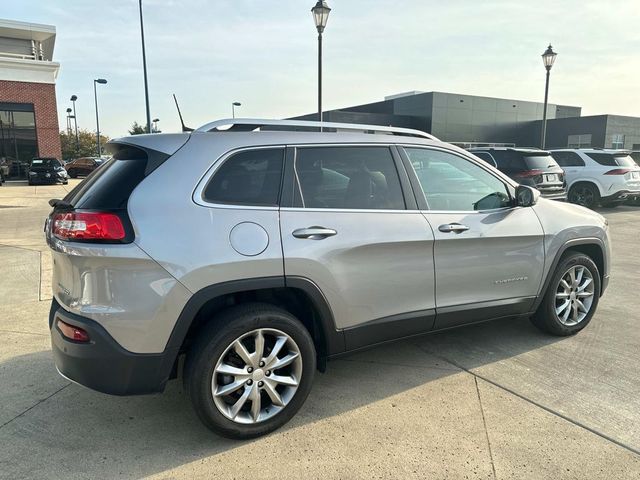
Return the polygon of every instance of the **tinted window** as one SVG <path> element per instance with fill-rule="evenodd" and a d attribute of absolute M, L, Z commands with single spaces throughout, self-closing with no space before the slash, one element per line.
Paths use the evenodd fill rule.
<path fill-rule="evenodd" d="M 630 155 L 635 162 L 640 165 L 640 152 L 632 152 Z"/>
<path fill-rule="evenodd" d="M 533 170 L 538 169 L 543 170 L 554 167 L 557 167 L 558 165 L 552 156 L 548 154 L 542 155 L 527 155 L 523 157 L 525 165 L 528 169 Z"/>
<path fill-rule="evenodd" d="M 472 162 L 453 154 L 435 150 L 412 148 L 406 148 L 407 152 L 426 197 L 430 209 L 435 210 L 468 211 L 494 209 L 509 206 L 511 202 L 506 185 L 496 177 Z"/>
<path fill-rule="evenodd" d="M 587 155 L 601 165 L 608 166 L 622 166 L 626 167 L 635 166 L 635 163 L 631 157 L 627 154 L 620 154 L 616 155 L 611 153 L 587 153 Z"/>
<path fill-rule="evenodd" d="M 491 165 L 495 167 L 496 163 L 493 158 L 489 153 L 485 152 L 472 152 L 473 154 L 482 160 Z"/>
<path fill-rule="evenodd" d="M 40 167 L 53 168 L 59 166 L 61 166 L 61 164 L 57 159 L 53 158 L 44 158 L 40 159 L 33 159 L 31 162 L 31 166 L 34 167 Z"/>
<path fill-rule="evenodd" d="M 296 172 L 300 187 L 304 207 L 309 208 L 374 209 L 404 209 L 405 206 L 399 179 L 390 150 L 386 147 L 319 147 L 297 149 L 296 162 Z"/>
<path fill-rule="evenodd" d="M 217 203 L 262 206 L 277 206 L 279 197 L 284 155 L 284 150 L 279 148 L 271 149 L 258 149 L 241 152 L 231 156 L 217 170 L 205 189 L 203 196 L 206 201 Z"/>
<path fill-rule="evenodd" d="M 558 164 L 563 167 L 580 166 L 585 166 L 584 162 L 577 153 L 564 151 L 557 152 L 553 152 L 552 155 Z"/>

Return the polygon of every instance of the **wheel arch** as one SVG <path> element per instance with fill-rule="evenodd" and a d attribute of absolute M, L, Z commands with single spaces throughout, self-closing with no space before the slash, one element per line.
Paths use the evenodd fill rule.
<path fill-rule="evenodd" d="M 218 312 L 235 305 L 256 301 L 272 304 L 286 310 L 299 319 L 311 334 L 318 353 L 318 369 L 323 370 L 328 356 L 343 352 L 345 348 L 343 333 L 335 328 L 334 318 L 328 302 L 317 285 L 308 279 L 301 277 L 263 277 L 251 279 L 244 279 L 216 284 L 205 287 L 194 294 L 184 307 L 176 323 L 165 348 L 165 354 L 169 357 L 165 363 L 173 369 L 179 356 L 187 350 L 199 331 L 213 319 Z"/>
<path fill-rule="evenodd" d="M 600 196 L 605 196 L 604 188 L 597 179 L 590 178 L 577 178 L 567 185 L 567 196 L 571 189 L 576 186 L 580 184 L 590 184 L 594 186 L 597 190 Z"/>
<path fill-rule="evenodd" d="M 547 292 L 552 278 L 562 257 L 571 252 L 582 253 L 590 257 L 594 262 L 598 268 L 601 284 L 604 285 L 604 277 L 607 265 L 606 266 L 605 246 L 602 240 L 596 237 L 588 238 L 569 240 L 559 248 L 547 273 L 540 292 L 533 306 L 533 311 L 537 310 Z M 601 289 L 600 296 L 604 290 Z"/>

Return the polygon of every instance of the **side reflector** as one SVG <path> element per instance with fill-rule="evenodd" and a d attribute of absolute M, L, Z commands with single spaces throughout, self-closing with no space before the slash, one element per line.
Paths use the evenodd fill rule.
<path fill-rule="evenodd" d="M 53 235 L 62 240 L 121 240 L 125 238 L 125 232 L 123 224 L 119 216 L 113 213 L 105 212 L 68 212 L 53 215 L 52 230 Z"/>
<path fill-rule="evenodd" d="M 88 343 L 90 339 L 88 333 L 84 330 L 66 323 L 59 319 L 57 319 L 57 326 L 65 337 L 75 341 Z"/>

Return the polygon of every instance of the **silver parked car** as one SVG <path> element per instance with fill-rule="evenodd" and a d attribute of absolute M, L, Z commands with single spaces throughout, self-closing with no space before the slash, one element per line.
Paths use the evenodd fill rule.
<path fill-rule="evenodd" d="M 339 124 L 307 122 L 236 119 L 210 123 L 191 133 L 140 135 L 110 141 L 113 157 L 61 200 L 55 200 L 45 230 L 53 255 L 53 300 L 49 319 L 55 363 L 62 376 L 98 391 L 119 395 L 161 392 L 170 378 L 181 376 L 198 415 L 209 428 L 225 436 L 244 439 L 268 433 L 287 422 L 306 400 L 316 370 L 325 371 L 327 359 L 383 342 L 490 319 L 529 316 L 537 327 L 553 335 L 573 335 L 590 322 L 609 279 L 610 251 L 607 220 L 580 206 L 545 200 L 533 188 L 519 185 L 496 169 L 463 150 L 418 131 L 366 125 Z"/>

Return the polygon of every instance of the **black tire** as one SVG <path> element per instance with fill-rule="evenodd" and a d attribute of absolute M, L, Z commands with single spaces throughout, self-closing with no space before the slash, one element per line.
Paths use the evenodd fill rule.
<path fill-rule="evenodd" d="M 77 172 L 76 174 L 75 170 L 70 170 L 68 173 L 70 177 L 75 179 L 76 177 L 77 179 Z"/>
<path fill-rule="evenodd" d="M 592 183 L 581 182 L 574 185 L 569 190 L 568 201 L 588 208 L 596 208 L 600 202 L 600 192 L 596 186 Z"/>
<path fill-rule="evenodd" d="M 290 420 L 304 403 L 311 389 L 316 368 L 316 352 L 312 338 L 303 324 L 288 312 L 273 305 L 260 303 L 249 303 L 230 308 L 221 313 L 198 334 L 198 338 L 188 353 L 185 368 L 185 386 L 197 415 L 206 426 L 219 435 L 235 439 L 246 439 L 261 436 L 279 428 Z M 302 360 L 302 372 L 297 389 L 286 405 L 280 412 L 265 420 L 249 424 L 238 423 L 223 415 L 214 402 L 212 390 L 212 378 L 217 362 L 234 341 L 243 335 L 259 328 L 266 328 L 279 330 L 289 336 L 299 349 Z"/>
<path fill-rule="evenodd" d="M 567 336 L 575 334 L 587 326 L 594 314 L 597 308 L 599 300 L 601 288 L 601 278 L 598 268 L 591 258 L 584 254 L 575 252 L 566 254 L 562 257 L 555 271 L 542 301 L 536 312 L 531 318 L 532 323 L 541 330 L 547 333 L 558 336 Z M 587 315 L 576 325 L 568 326 L 563 323 L 556 313 L 556 292 L 559 287 L 561 278 L 574 266 L 582 266 L 587 268 L 591 274 L 594 286 L 593 291 L 593 298 Z"/>

